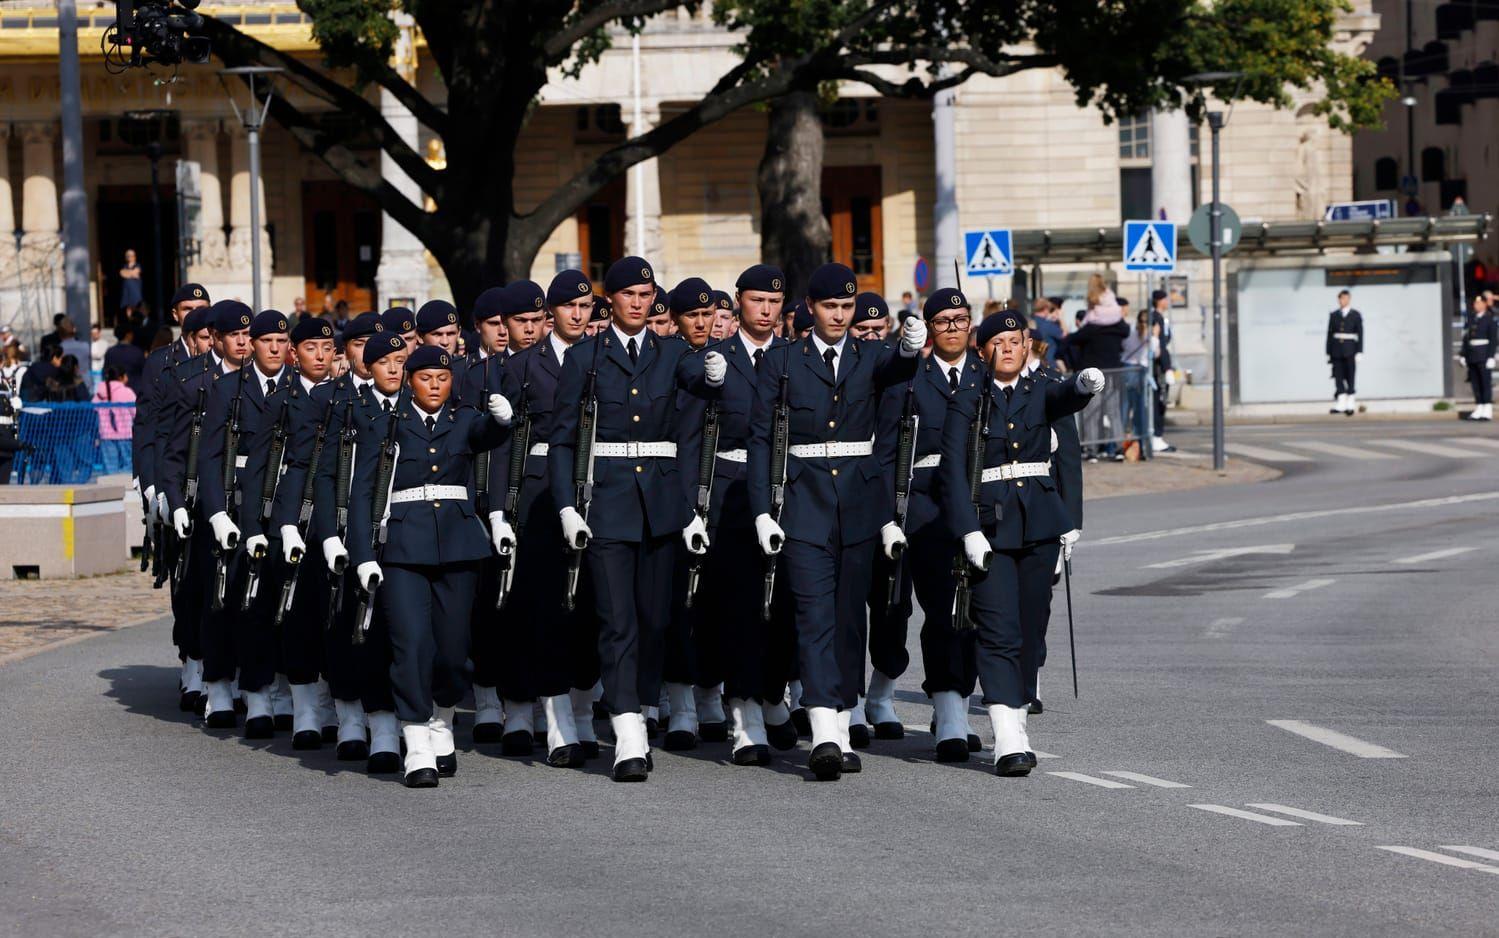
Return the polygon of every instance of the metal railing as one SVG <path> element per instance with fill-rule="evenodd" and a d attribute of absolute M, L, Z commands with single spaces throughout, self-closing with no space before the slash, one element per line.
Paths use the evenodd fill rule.
<path fill-rule="evenodd" d="M 14 451 L 8 481 L 17 484 L 87 484 L 100 475 L 132 473 L 131 433 L 135 414 L 135 403 L 36 402 L 25 405 L 15 415 L 14 427 L 19 448 Z"/>
<path fill-rule="evenodd" d="M 1128 366 L 1115 369 L 1103 369 L 1105 388 L 1076 416 L 1081 446 L 1086 454 L 1110 455 L 1121 450 L 1131 441 L 1138 442 L 1142 458 L 1151 456 L 1151 441 L 1155 434 L 1155 399 L 1157 383 L 1146 366 Z"/>

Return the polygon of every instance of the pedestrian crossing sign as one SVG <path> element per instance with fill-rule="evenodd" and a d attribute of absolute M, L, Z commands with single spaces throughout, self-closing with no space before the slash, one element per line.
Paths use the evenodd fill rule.
<path fill-rule="evenodd" d="M 1009 275 L 1013 273 L 1011 232 L 1007 229 L 977 229 L 964 232 L 966 271 L 967 276 L 994 276 Z"/>
<path fill-rule="evenodd" d="M 1150 271 L 1174 271 L 1177 250 L 1176 225 L 1172 222 L 1161 220 L 1137 220 L 1124 222 L 1123 255 L 1124 269 L 1131 272 Z"/>

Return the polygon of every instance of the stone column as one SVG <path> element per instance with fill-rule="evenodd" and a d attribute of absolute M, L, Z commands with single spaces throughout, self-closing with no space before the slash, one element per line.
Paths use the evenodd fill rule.
<path fill-rule="evenodd" d="M 625 210 L 626 224 L 624 241 L 626 253 L 642 257 L 652 262 L 659 274 L 665 263 L 661 253 L 664 246 L 661 221 L 661 196 L 658 158 L 652 158 L 633 167 L 627 173 Z M 659 103 L 651 102 L 642 106 L 639 126 L 634 126 L 633 101 L 626 100 L 621 103 L 621 110 L 629 135 L 635 137 L 648 132 L 658 124 L 660 119 Z"/>
<path fill-rule="evenodd" d="M 1151 114 L 1150 131 L 1152 165 L 1151 178 L 1154 207 L 1152 215 L 1158 217 L 1163 209 L 1168 220 L 1184 226 L 1192 213 L 1190 131 L 1188 117 L 1182 109 L 1167 111 L 1156 111 Z"/>
<path fill-rule="evenodd" d="M 200 166 L 200 177 L 202 237 L 197 262 L 189 267 L 189 279 L 198 282 L 221 279 L 228 268 L 227 245 L 224 228 L 223 194 L 219 172 L 218 139 L 220 127 L 218 121 L 195 121 L 186 123 L 183 129 L 186 157 Z"/>
<path fill-rule="evenodd" d="M 389 306 L 392 298 L 413 299 L 418 305 L 430 297 L 431 277 L 424 248 L 419 239 L 387 213 L 382 213 L 380 256 L 376 279 L 379 307 Z M 419 124 L 414 115 L 390 92 L 382 87 L 380 91 L 381 115 L 413 151 L 420 152 Z M 414 43 L 414 22 L 408 13 L 393 13 L 393 17 L 400 31 L 392 53 L 391 64 L 408 83 L 415 84 L 417 62 Z M 382 177 L 415 205 L 424 204 L 424 193 L 418 184 L 382 149 L 380 157 Z"/>
<path fill-rule="evenodd" d="M 232 122 L 228 127 L 231 139 L 230 230 L 227 247 L 228 267 L 226 278 L 237 285 L 244 301 L 250 302 L 252 283 L 250 181 L 248 135 L 242 125 Z M 268 215 L 264 195 L 263 176 L 257 196 L 261 207 L 262 230 L 257 234 L 261 240 L 262 286 L 262 298 L 269 298 L 273 266 L 269 240 L 263 225 Z M 265 151 L 265 136 L 262 132 L 261 143 L 262 155 Z"/>
<path fill-rule="evenodd" d="M 36 122 L 20 124 L 23 144 L 23 201 L 21 222 L 26 234 L 26 243 L 49 246 L 57 243 L 59 229 L 59 209 L 55 165 L 55 143 L 58 133 L 57 124 Z"/>
<path fill-rule="evenodd" d="M 19 255 L 12 233 L 17 228 L 12 199 L 13 193 L 8 155 L 8 145 L 11 133 L 11 125 L 0 122 L 0 322 L 8 321 L 19 306 L 20 298 L 15 288 Z"/>

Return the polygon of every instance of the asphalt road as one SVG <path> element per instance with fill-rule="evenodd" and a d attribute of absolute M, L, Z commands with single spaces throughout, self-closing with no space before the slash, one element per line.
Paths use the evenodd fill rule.
<path fill-rule="evenodd" d="M 579 773 L 472 751 L 460 728 L 460 775 L 421 792 L 341 767 L 329 752 L 294 754 L 286 737 L 264 745 L 198 729 L 175 709 L 175 671 L 166 623 L 112 633 L 0 668 L 0 933 L 21 935 L 178 934 L 795 934 L 799 933 L 1298 934 L 1499 933 L 1499 765 L 1495 752 L 1499 629 L 1490 553 L 1499 516 L 1499 434 L 1487 426 L 1354 420 L 1331 425 L 1231 429 L 1230 440 L 1286 470 L 1279 481 L 1091 503 L 1073 580 L 1083 696 L 1072 700 L 1060 593 L 1032 743 L 1047 755 L 1029 779 L 995 779 L 984 762 L 937 766 L 924 731 L 865 753 L 863 773 L 829 785 L 805 780 L 802 750 L 764 770 L 730 767 L 724 744 L 685 754 L 659 753 L 648 785 L 612 785 L 605 762 Z M 901 679 L 899 713 L 912 728 L 927 724 L 913 622 L 913 668 Z M 1206 433 L 1176 432 L 1173 441 L 1200 452 Z"/>

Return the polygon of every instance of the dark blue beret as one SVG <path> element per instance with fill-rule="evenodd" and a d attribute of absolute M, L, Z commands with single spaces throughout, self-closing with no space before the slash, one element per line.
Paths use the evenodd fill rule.
<path fill-rule="evenodd" d="M 291 341 L 295 345 L 306 341 L 324 339 L 334 339 L 334 330 L 331 323 L 326 319 L 304 314 L 291 331 Z"/>
<path fill-rule="evenodd" d="M 696 276 L 685 280 L 674 287 L 669 295 L 669 304 L 672 314 L 681 314 L 700 308 L 714 306 L 714 292 L 707 282 Z"/>
<path fill-rule="evenodd" d="M 665 314 L 669 312 L 669 304 L 667 292 L 658 285 L 655 294 L 653 298 L 651 307 L 647 314 L 648 316 Z"/>
<path fill-rule="evenodd" d="M 1028 323 L 1025 317 L 1019 313 L 1011 310 L 1003 310 L 987 316 L 980 324 L 977 331 L 977 345 L 981 349 L 995 337 L 1003 332 L 1016 331 L 1022 331 L 1028 328 Z"/>
<path fill-rule="evenodd" d="M 185 283 L 178 287 L 172 296 L 169 305 L 174 307 L 181 302 L 194 301 L 210 301 L 209 293 L 198 283 Z"/>
<path fill-rule="evenodd" d="M 785 286 L 785 277 L 781 269 L 775 266 L 766 264 L 756 264 L 743 271 L 736 281 L 736 288 L 741 291 L 748 290 L 753 290 L 765 292 L 784 292 Z"/>
<path fill-rule="evenodd" d="M 732 300 L 727 292 L 720 290 L 712 291 L 713 302 L 716 307 L 722 309 L 732 311 L 734 308 Z"/>
<path fill-rule="evenodd" d="M 545 299 L 547 305 L 552 306 L 562 305 L 584 296 L 592 292 L 592 284 L 586 274 L 579 270 L 569 269 L 558 273 L 550 283 L 547 289 Z"/>
<path fill-rule="evenodd" d="M 419 347 L 412 352 L 406 363 L 406 369 L 409 374 L 424 369 L 434 369 L 451 370 L 451 355 L 439 346 L 424 346 Z"/>
<path fill-rule="evenodd" d="M 888 319 L 889 315 L 888 306 L 884 298 L 877 293 L 868 291 L 857 294 L 852 322 L 854 324 L 882 319 Z"/>
<path fill-rule="evenodd" d="M 923 305 L 923 318 L 929 321 L 942 312 L 970 306 L 967 300 L 960 290 L 953 288 L 941 288 L 929 295 Z"/>
<path fill-rule="evenodd" d="M 254 317 L 248 305 L 236 300 L 222 300 L 210 307 L 213 311 L 210 326 L 220 333 L 229 333 L 249 329 Z"/>
<path fill-rule="evenodd" d="M 814 317 L 804 302 L 799 302 L 792 308 L 793 320 L 793 329 L 799 333 L 814 327 Z"/>
<path fill-rule="evenodd" d="M 606 272 L 604 284 L 605 294 L 611 294 L 630 287 L 638 285 L 655 283 L 653 270 L 648 261 L 636 256 L 628 256 L 613 263 Z"/>
<path fill-rule="evenodd" d="M 813 273 L 809 281 L 807 294 L 811 300 L 820 300 L 855 297 L 857 290 L 857 281 L 853 271 L 843 264 L 829 263 L 821 266 Z"/>
<path fill-rule="evenodd" d="M 443 300 L 430 300 L 417 311 L 415 319 L 416 330 L 420 336 L 450 325 L 457 325 L 458 321 L 457 311 L 453 305 Z"/>
<path fill-rule="evenodd" d="M 504 298 L 506 288 L 502 286 L 486 288 L 475 300 L 472 309 L 473 318 L 476 323 L 489 320 L 504 313 Z"/>
<path fill-rule="evenodd" d="M 612 304 L 607 297 L 601 296 L 596 299 L 591 318 L 591 321 L 609 321 L 612 317 Z"/>
<path fill-rule="evenodd" d="M 363 312 L 348 322 L 342 333 L 343 340 L 346 342 L 353 339 L 363 338 L 384 330 L 379 316 L 373 312 Z"/>
<path fill-rule="evenodd" d="M 365 345 L 362 355 L 363 360 L 366 366 L 370 366 L 385 356 L 401 350 L 405 348 L 405 341 L 399 334 L 382 332 L 374 335 Z"/>
<path fill-rule="evenodd" d="M 411 332 L 415 330 L 415 317 L 412 311 L 403 307 L 394 307 L 386 310 L 379 316 L 384 331 L 399 333 Z"/>
<path fill-rule="evenodd" d="M 519 280 L 507 285 L 504 289 L 504 303 L 503 314 L 512 315 L 539 312 L 543 310 L 545 303 L 545 295 L 540 285 L 530 280 Z"/>
<path fill-rule="evenodd" d="M 182 325 L 184 334 L 196 332 L 212 326 L 213 306 L 196 308 L 188 312 L 184 318 Z"/>
<path fill-rule="evenodd" d="M 250 328 L 251 338 L 257 338 L 276 333 L 286 333 L 289 328 L 288 320 L 281 312 L 274 310 L 267 310 L 260 313 L 253 318 Z"/>

